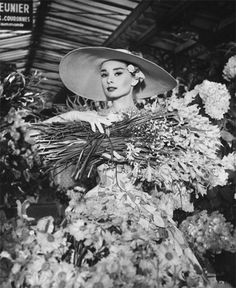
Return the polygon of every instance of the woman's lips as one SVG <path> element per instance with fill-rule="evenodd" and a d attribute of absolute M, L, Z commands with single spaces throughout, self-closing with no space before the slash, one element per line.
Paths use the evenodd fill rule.
<path fill-rule="evenodd" d="M 116 88 L 116 87 L 109 87 L 107 88 L 108 92 L 112 92 L 117 89 Z"/>

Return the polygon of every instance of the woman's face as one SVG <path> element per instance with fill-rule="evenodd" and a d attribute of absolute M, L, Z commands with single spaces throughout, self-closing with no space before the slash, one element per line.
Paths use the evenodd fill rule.
<path fill-rule="evenodd" d="M 129 71 L 127 69 L 127 64 L 123 62 L 115 60 L 110 60 L 103 63 L 100 70 L 101 76 L 102 85 L 104 92 L 107 97 L 107 98 L 114 99 L 124 97 L 122 96 L 132 95 L 133 87 L 136 83 L 135 84 L 136 81 Z"/>

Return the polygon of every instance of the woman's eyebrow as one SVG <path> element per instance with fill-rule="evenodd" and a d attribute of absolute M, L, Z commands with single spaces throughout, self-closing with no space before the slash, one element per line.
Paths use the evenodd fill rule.
<path fill-rule="evenodd" d="M 116 67 L 118 68 L 113 68 L 113 70 L 120 70 L 120 69 L 124 70 L 124 68 L 122 67 Z"/>
<path fill-rule="evenodd" d="M 120 70 L 122 70 L 126 69 L 122 67 L 116 67 L 118 68 L 113 68 L 114 71 L 122 69 Z M 101 72 L 107 72 L 107 70 L 105 69 L 101 69 L 100 73 Z"/>

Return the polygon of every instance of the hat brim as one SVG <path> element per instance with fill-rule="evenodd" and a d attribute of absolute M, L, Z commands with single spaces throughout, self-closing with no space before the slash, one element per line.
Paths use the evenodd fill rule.
<path fill-rule="evenodd" d="M 136 94 L 137 99 L 147 98 L 156 95 L 161 94 L 172 89 L 176 86 L 176 80 L 165 70 L 156 64 L 148 60 L 138 56 L 118 50 L 104 47 L 85 47 L 73 50 L 64 56 L 61 61 L 59 67 L 59 73 L 63 83 L 68 89 L 77 95 L 96 101 L 105 101 L 107 100 L 102 87 L 100 73 L 101 64 L 105 61 L 112 60 L 124 61 L 138 66 L 145 76 L 144 83 L 141 88 Z"/>

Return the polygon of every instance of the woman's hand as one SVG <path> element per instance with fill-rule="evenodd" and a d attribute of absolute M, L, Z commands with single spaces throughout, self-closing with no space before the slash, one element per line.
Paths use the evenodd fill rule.
<path fill-rule="evenodd" d="M 65 113 L 64 113 L 48 119 L 43 122 L 46 123 L 62 122 L 73 121 L 85 121 L 90 123 L 92 131 L 94 131 L 95 132 L 97 128 L 100 132 L 100 133 L 104 133 L 104 128 L 103 130 L 102 124 L 103 124 L 107 126 L 111 125 L 113 121 L 106 116 L 99 115 L 96 111 L 70 111 Z"/>

